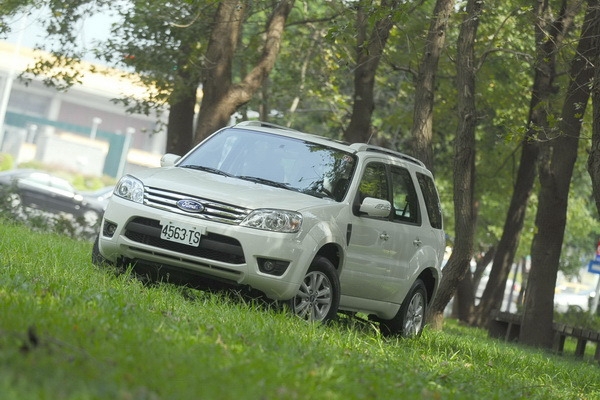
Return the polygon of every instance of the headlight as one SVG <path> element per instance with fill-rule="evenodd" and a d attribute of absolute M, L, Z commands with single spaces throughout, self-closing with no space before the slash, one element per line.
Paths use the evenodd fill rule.
<path fill-rule="evenodd" d="M 259 229 L 277 232 L 292 233 L 298 232 L 301 226 L 302 220 L 301 214 L 294 212 L 282 210 L 268 209 L 258 209 L 249 214 L 240 225 Z"/>
<path fill-rule="evenodd" d="M 138 203 L 143 203 L 144 187 L 141 181 L 131 176 L 127 175 L 120 179 L 115 188 L 114 194 L 119 197 Z"/>

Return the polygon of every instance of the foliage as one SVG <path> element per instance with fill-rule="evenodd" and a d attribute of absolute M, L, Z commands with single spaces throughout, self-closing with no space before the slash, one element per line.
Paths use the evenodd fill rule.
<path fill-rule="evenodd" d="M 16 194 L 16 188 L 2 185 L 0 189 L 0 220 L 24 225 L 37 232 L 52 232 L 75 239 L 91 241 L 96 236 L 100 225 L 100 220 L 91 223 L 82 217 L 74 217 L 68 214 L 54 214 L 23 206 Z M 34 162 L 30 163 L 24 163 L 19 167 L 26 168 L 41 169 L 70 181 L 76 189 L 91 191 L 115 184 L 112 177 L 94 177 L 86 176 L 80 173 L 70 173 L 61 169 L 57 169 L 40 163 Z"/>
<path fill-rule="evenodd" d="M 557 323 L 564 324 L 569 326 L 587 329 L 595 331 L 600 331 L 600 313 L 596 315 L 592 315 L 588 312 L 574 309 L 571 309 L 564 313 L 554 312 L 554 322 Z"/>
<path fill-rule="evenodd" d="M 21 163 L 17 167 L 25 169 L 39 169 L 58 176 L 67 180 L 72 184 L 75 189 L 82 191 L 91 191 L 116 184 L 115 178 L 108 176 L 96 176 L 83 174 L 80 172 L 72 170 L 67 170 L 62 166 L 52 165 L 34 160 Z"/>
<path fill-rule="evenodd" d="M 127 97 L 118 100 L 132 111 L 149 114 L 151 109 L 160 109 L 168 104 L 172 93 L 178 93 L 177 86 L 182 85 L 199 84 L 200 65 L 210 32 L 210 19 L 214 13 L 215 2 L 199 1 L 155 1 L 150 3 L 146 1 L 132 0 L 127 5 L 116 9 L 115 14 L 116 21 L 111 28 L 111 37 L 104 43 L 99 43 L 95 50 L 96 56 L 111 65 L 135 71 L 145 85 L 158 88 L 153 97 L 146 99 Z"/>
<path fill-rule="evenodd" d="M 30 5 L 34 2 L 31 0 L 3 0 L 0 4 L 0 38 L 7 34 L 11 32 L 11 27 L 9 24 L 9 20 L 16 15 L 22 10 Z"/>
<path fill-rule="evenodd" d="M 66 214 L 54 214 L 35 209 L 24 207 L 16 196 L 13 188 L 0 186 L 0 221 L 20 224 L 30 229 L 35 232 L 51 232 L 74 239 L 90 241 L 97 235 L 100 223 L 98 220 L 93 224 L 88 223 L 83 217 L 74 218 L 73 216 Z"/>
<path fill-rule="evenodd" d="M 10 170 L 13 166 L 14 160 L 12 155 L 7 153 L 0 153 L 0 171 Z"/>
<path fill-rule="evenodd" d="M 2 222 L 3 239 L 0 243 L 0 321 L 0 391 L 7 400 L 27 398 L 96 399 L 195 399 L 199 398 L 292 399 L 301 398 L 324 399 L 386 398 L 427 399 L 449 398 L 458 399 L 558 399 L 593 398 L 600 395 L 600 370 L 594 364 L 489 339 L 484 331 L 448 324 L 443 332 L 427 330 L 416 340 L 385 339 L 365 321 L 345 317 L 330 326 L 309 324 L 275 308 L 234 296 L 173 286 L 168 284 L 146 285 L 126 274 L 117 275 L 109 269 L 98 269 L 90 264 L 90 244 L 47 233 L 33 233 L 24 228 Z"/>

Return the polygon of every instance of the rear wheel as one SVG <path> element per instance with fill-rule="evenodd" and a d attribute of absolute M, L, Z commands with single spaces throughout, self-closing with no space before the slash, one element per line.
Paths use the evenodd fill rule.
<path fill-rule="evenodd" d="M 412 286 L 395 317 L 390 320 L 380 320 L 380 327 L 383 334 L 387 336 L 392 335 L 400 335 L 404 337 L 418 337 L 422 332 L 425 323 L 425 319 L 427 308 L 427 293 L 424 282 L 418 278 Z"/>
<path fill-rule="evenodd" d="M 339 306 L 340 294 L 340 284 L 336 269 L 330 261 L 323 257 L 317 257 L 312 263 L 305 276 L 295 297 L 290 300 L 289 304 L 293 312 L 298 316 L 308 321 L 326 322 L 335 318 Z"/>

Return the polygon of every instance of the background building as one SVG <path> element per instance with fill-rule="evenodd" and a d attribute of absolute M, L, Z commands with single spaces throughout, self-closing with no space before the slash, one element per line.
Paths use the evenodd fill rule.
<path fill-rule="evenodd" d="M 76 170 L 89 175 L 108 175 L 117 177 L 131 169 L 158 166 L 160 157 L 165 151 L 166 133 L 155 117 L 127 113 L 123 105 L 111 101 L 124 95 L 144 96 L 146 88 L 122 77 L 122 72 L 96 65 L 98 73 L 85 73 L 81 83 L 64 92 L 45 86 L 39 77 L 27 84 L 17 77 L 42 53 L 7 42 L 0 42 L 0 91 L 2 102 L 0 106 L 0 152 L 13 154 L 18 163 L 32 160 Z"/>

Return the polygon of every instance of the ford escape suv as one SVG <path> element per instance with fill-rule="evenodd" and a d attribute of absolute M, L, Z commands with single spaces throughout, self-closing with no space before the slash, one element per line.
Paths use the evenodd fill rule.
<path fill-rule="evenodd" d="M 142 265 L 208 280 L 219 280 L 252 288 L 279 302 L 287 303 L 296 315 L 311 321 L 328 321 L 340 311 L 365 314 L 379 323 L 383 333 L 416 336 L 422 331 L 426 310 L 436 292 L 441 276 L 440 267 L 445 246 L 441 209 L 433 177 L 420 161 L 403 154 L 367 144 L 348 144 L 261 122 L 244 122 L 215 132 L 183 157 L 167 154 L 161 160 L 161 167 L 123 176 L 117 184 L 104 214 L 99 235 L 93 247 L 92 260 L 97 264 L 107 263 L 119 266 Z"/>

